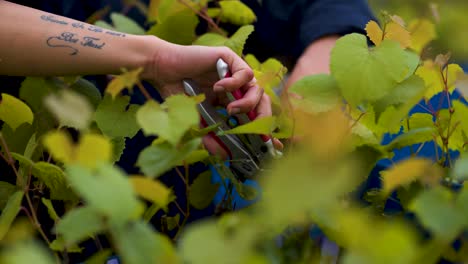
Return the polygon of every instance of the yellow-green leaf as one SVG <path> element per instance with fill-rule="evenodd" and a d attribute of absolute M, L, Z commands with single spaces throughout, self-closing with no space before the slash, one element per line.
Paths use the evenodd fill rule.
<path fill-rule="evenodd" d="M 62 126 L 67 126 L 78 129 L 78 130 L 87 129 L 92 119 L 93 108 L 92 106 L 85 96 L 79 94 L 70 90 L 62 90 L 57 94 L 52 94 L 46 97 L 44 102 L 48 109 L 52 113 Z"/>
<path fill-rule="evenodd" d="M 5 93 L 1 93 L 0 110 L 0 119 L 10 126 L 14 130 L 22 124 L 27 123 L 32 124 L 33 120 L 33 114 L 30 108 L 23 102 L 15 97 Z"/>
<path fill-rule="evenodd" d="M 424 64 L 417 69 L 416 74 L 421 77 L 424 81 L 427 89 L 425 96 L 426 100 L 428 100 L 437 94 L 447 89 L 450 93 L 454 91 L 456 81 L 459 75 L 463 73 L 463 69 L 459 65 L 455 64 L 449 64 L 447 69 L 442 69 L 435 63 L 427 59 Z M 444 80 L 446 80 L 446 86 L 444 81 Z"/>
<path fill-rule="evenodd" d="M 101 135 L 95 134 L 86 134 L 81 137 L 78 145 L 75 151 L 75 161 L 81 165 L 90 168 L 95 168 L 99 163 L 104 162 L 109 162 L 112 160 L 113 152 L 113 148 L 110 140 Z"/>
<path fill-rule="evenodd" d="M 189 197 L 190 204 L 196 208 L 201 210 L 209 206 L 217 192 L 219 187 L 219 183 L 215 184 L 211 184 L 211 171 L 206 171 L 206 172 L 199 174 L 190 187 L 191 191 Z"/>
<path fill-rule="evenodd" d="M 276 126 L 276 117 L 272 116 L 268 117 L 260 118 L 248 123 L 234 128 L 230 130 L 223 132 L 226 134 L 263 134 L 270 135 L 275 128 Z"/>
<path fill-rule="evenodd" d="M 172 15 L 162 22 L 158 23 L 152 27 L 148 30 L 147 34 L 154 35 L 169 42 L 182 45 L 188 45 L 192 43 L 196 37 L 195 30 L 199 22 L 199 19 L 193 11 L 189 9 L 185 9 L 181 11 Z M 174 30 L 175 27 L 179 30 Z"/>
<path fill-rule="evenodd" d="M 161 208 L 167 208 L 168 204 L 175 198 L 171 190 L 159 181 L 144 177 L 145 176 L 133 176 L 129 178 L 131 182 L 136 193 L 143 198 L 156 204 Z"/>
<path fill-rule="evenodd" d="M 24 192 L 22 191 L 18 191 L 13 194 L 10 197 L 7 203 L 0 216 L 0 241 L 2 240 L 9 230 L 11 225 L 16 217 L 20 210 L 21 204 L 23 198 Z"/>
<path fill-rule="evenodd" d="M 47 199 L 43 197 L 42 198 L 41 200 L 44 205 L 47 208 L 49 215 L 54 222 L 58 221 L 60 218 L 56 212 L 51 201 L 52 200 Z"/>
<path fill-rule="evenodd" d="M 245 25 L 253 23 L 256 19 L 255 13 L 246 5 L 240 1 L 220 1 L 219 4 L 221 8 L 221 22 L 228 22 L 232 23 L 236 25 Z"/>
<path fill-rule="evenodd" d="M 400 186 L 404 186 L 410 183 L 423 177 L 427 179 L 432 180 L 431 178 L 436 178 L 441 177 L 440 172 L 430 160 L 417 158 L 413 158 L 401 162 L 397 164 L 393 167 L 387 170 L 380 172 L 383 179 L 383 191 L 385 195 L 387 195 Z"/>
<path fill-rule="evenodd" d="M 418 53 L 422 53 L 421 52 L 425 46 L 437 37 L 435 26 L 432 22 L 426 19 L 416 19 L 411 21 L 408 28 L 411 33 L 411 43 L 410 48 Z"/>
<path fill-rule="evenodd" d="M 139 81 L 139 76 L 143 70 L 143 68 L 138 68 L 131 71 L 127 71 L 115 77 L 108 85 L 105 92 L 111 94 L 114 99 L 122 90 L 126 88 L 131 90 L 135 84 Z"/>
<path fill-rule="evenodd" d="M 55 160 L 65 163 L 70 163 L 73 159 L 73 146 L 72 141 L 69 135 L 62 131 L 52 131 L 44 136 L 43 143 L 44 145 Z"/>

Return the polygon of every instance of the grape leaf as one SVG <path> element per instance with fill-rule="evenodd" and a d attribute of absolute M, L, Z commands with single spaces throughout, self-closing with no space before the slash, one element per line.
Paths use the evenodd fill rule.
<path fill-rule="evenodd" d="M 337 84 L 332 76 L 324 74 L 318 74 L 316 75 L 307 76 L 296 82 L 290 87 L 289 91 L 299 95 L 303 98 L 299 99 L 291 98 L 292 103 L 304 110 L 313 113 L 330 111 L 332 109 L 338 106 L 342 100 Z"/>
<path fill-rule="evenodd" d="M 189 157 L 190 153 L 196 150 L 199 146 L 201 142 L 201 139 L 194 139 L 177 148 L 166 143 L 155 145 L 150 146 L 144 149 L 139 155 L 138 159 L 137 164 L 145 175 L 149 176 L 154 178 L 159 176 L 184 160 Z"/>
<path fill-rule="evenodd" d="M 76 196 L 70 188 L 65 178 L 65 175 L 61 168 L 53 164 L 41 161 L 36 163 L 32 168 L 32 174 L 47 186 L 50 191 L 50 196 L 52 200 L 58 200 L 70 201 L 78 200 Z"/>
<path fill-rule="evenodd" d="M 38 77 L 27 77 L 22 83 L 20 89 L 19 97 L 26 102 L 27 102 L 34 112 L 36 113 L 42 109 L 44 104 L 43 101 L 45 97 L 53 92 L 57 91 L 58 87 L 51 79 L 47 79 Z"/>
<path fill-rule="evenodd" d="M 42 197 L 41 201 L 46 207 L 48 211 L 48 213 L 51 219 L 55 222 L 56 222 L 61 219 L 60 218 L 56 212 L 51 201 L 52 200 L 47 199 L 43 197 Z"/>
<path fill-rule="evenodd" d="M 210 205 L 214 198 L 218 190 L 220 185 L 219 183 L 213 184 L 211 182 L 211 171 L 207 171 L 198 175 L 193 182 L 190 187 L 190 191 L 188 199 L 191 205 L 196 208 L 200 210 L 206 208 Z"/>
<path fill-rule="evenodd" d="M 143 35 L 145 34 L 145 30 L 137 23 L 133 20 L 119 13 L 118 13 L 113 12 L 110 16 L 116 30 L 122 32 L 129 33 L 127 34 Z"/>
<path fill-rule="evenodd" d="M 16 192 L 12 194 L 9 198 L 5 207 L 2 211 L 0 217 L 0 241 L 3 240 L 3 239 L 9 230 L 12 224 L 20 210 L 21 204 L 23 198 L 24 192 L 22 191 L 16 191 Z"/>
<path fill-rule="evenodd" d="M 405 160 L 386 170 L 380 173 L 382 177 L 383 181 L 383 192 L 386 197 L 388 195 L 397 188 L 401 186 L 405 186 L 418 179 L 423 178 L 431 180 L 442 177 L 441 171 L 436 169 L 433 164 L 431 160 L 416 158 Z"/>
<path fill-rule="evenodd" d="M 57 94 L 52 94 L 45 97 L 45 104 L 48 109 L 57 119 L 62 126 L 68 126 L 79 130 L 83 130 L 87 129 L 91 121 L 92 117 L 93 109 L 91 104 L 87 101 L 86 97 L 70 90 L 62 90 Z"/>
<path fill-rule="evenodd" d="M 119 227 L 113 228 L 112 232 L 114 237 L 119 254 L 122 258 L 122 262 L 130 264 L 153 263 L 180 263 L 177 258 L 174 248 L 166 237 L 154 231 L 151 226 L 143 222 L 139 221 L 131 224 Z"/>
<path fill-rule="evenodd" d="M 73 147 L 72 141 L 69 135 L 61 131 L 52 131 L 45 135 L 43 139 L 43 143 L 44 145 L 55 160 L 65 163 L 70 163 L 73 159 L 74 145 Z"/>
<path fill-rule="evenodd" d="M 114 163 L 119 161 L 125 149 L 126 145 L 126 139 L 122 137 L 118 137 L 116 138 L 112 138 L 111 141 L 113 148 L 113 153 L 111 161 Z"/>
<path fill-rule="evenodd" d="M 383 39 L 383 31 L 380 27 L 377 22 L 371 20 L 371 21 L 368 22 L 365 28 L 367 35 L 372 42 L 377 46 L 379 46 L 381 43 Z"/>
<path fill-rule="evenodd" d="M 396 86 L 398 82 L 402 81 L 407 73 L 408 67 L 405 58 L 405 53 L 396 42 L 390 40 L 386 40 L 378 47 L 372 50 L 368 50 L 366 39 L 364 35 L 354 33 L 343 37 L 337 41 L 336 45 L 332 51 L 331 58 L 331 69 L 332 75 L 338 83 L 341 93 L 348 102 L 352 105 L 357 105 L 366 101 L 374 101 L 382 98 Z"/>
<path fill-rule="evenodd" d="M 408 29 L 411 34 L 411 43 L 410 48 L 416 52 L 421 53 L 424 47 L 437 37 L 437 33 L 434 24 L 430 21 L 426 19 L 415 19 L 410 22 Z"/>
<path fill-rule="evenodd" d="M 424 226 L 428 228 L 434 234 L 436 238 L 440 239 L 448 243 L 452 242 L 460 233 L 466 225 L 466 220 L 461 209 L 456 207 L 454 202 L 455 198 L 452 192 L 442 187 L 437 187 L 424 192 L 414 199 L 410 205 L 410 207 L 415 213 Z"/>
<path fill-rule="evenodd" d="M 240 56 L 242 55 L 245 43 L 250 34 L 254 31 L 254 27 L 251 25 L 245 25 L 247 26 L 243 26 L 236 31 L 225 43 L 225 45 L 233 50 L 236 54 Z"/>
<path fill-rule="evenodd" d="M 79 78 L 76 82 L 73 83 L 70 87 L 73 91 L 82 95 L 86 97 L 88 102 L 92 105 L 94 110 L 98 106 L 102 99 L 102 97 L 101 93 L 97 87 L 94 84 L 87 80 L 83 78 Z"/>
<path fill-rule="evenodd" d="M 112 250 L 110 249 L 105 249 L 97 252 L 86 260 L 85 263 L 88 264 L 100 264 L 107 263 L 109 258 L 112 254 Z"/>
<path fill-rule="evenodd" d="M 74 209 L 66 213 L 63 217 L 57 224 L 55 228 L 56 233 L 62 236 L 65 242 L 65 246 L 73 245 L 85 240 L 90 237 L 104 230 L 105 226 L 103 221 L 97 211 L 92 208 L 88 206 L 82 206 Z"/>
<path fill-rule="evenodd" d="M 455 163 L 455 165 L 452 171 L 451 170 L 452 178 L 457 180 L 460 181 L 468 181 L 468 157 L 467 153 L 465 153 L 461 155 L 461 156 Z"/>
<path fill-rule="evenodd" d="M 139 80 L 139 76 L 143 70 L 143 68 L 142 67 L 129 71 L 125 71 L 121 74 L 117 76 L 111 81 L 109 83 L 107 87 L 106 88 L 105 92 L 109 94 L 114 98 L 123 90 L 126 88 L 132 91 L 133 87 L 133 86 L 137 84 Z"/>
<path fill-rule="evenodd" d="M 421 128 L 411 129 L 410 131 L 400 135 L 393 139 L 390 143 L 384 147 L 390 151 L 395 149 L 399 149 L 416 144 L 424 143 L 425 142 L 432 141 L 437 133 L 435 127 L 423 127 Z"/>
<path fill-rule="evenodd" d="M 220 17 L 222 22 L 228 22 L 237 25 L 241 26 L 243 25 L 252 24 L 256 19 L 255 13 L 245 4 L 240 1 L 220 1 L 219 3 L 221 10 Z"/>
<path fill-rule="evenodd" d="M 138 110 L 137 115 L 137 121 L 142 128 L 145 135 L 157 135 L 161 138 L 165 139 L 173 145 L 177 145 L 184 135 L 191 127 L 199 124 L 199 115 L 196 106 L 197 102 L 193 98 L 182 95 L 175 95 L 167 98 L 165 102 L 161 105 L 154 101 L 149 101 Z"/>
<path fill-rule="evenodd" d="M 221 35 L 214 33 L 206 33 L 202 35 L 194 41 L 193 45 L 213 46 L 223 46 L 226 42 L 229 39 Z"/>
<path fill-rule="evenodd" d="M 59 236 L 59 237 L 50 243 L 49 248 L 55 251 L 62 252 L 66 250 L 67 252 L 72 253 L 80 253 L 82 252 L 82 248 L 78 247 L 79 246 L 73 245 L 67 246 L 63 238 Z"/>
<path fill-rule="evenodd" d="M 12 195 L 17 189 L 17 187 L 16 186 L 9 183 L 8 182 L 0 181 L 0 211 L 2 211 L 6 205 L 9 199 Z"/>
<path fill-rule="evenodd" d="M 141 176 L 133 176 L 129 178 L 131 182 L 136 193 L 143 198 L 154 203 L 158 205 L 158 207 L 167 209 L 168 204 L 175 199 L 171 189 L 168 188 L 163 184 L 159 181 L 151 179 Z"/>
<path fill-rule="evenodd" d="M 193 11 L 189 9 L 186 9 L 174 14 L 166 19 L 164 21 L 153 26 L 148 30 L 147 34 L 154 35 L 169 42 L 184 45 L 190 44 L 194 41 L 195 37 L 195 30 L 199 22 L 199 19 Z M 174 30 L 176 28 L 179 30 Z"/>
<path fill-rule="evenodd" d="M 204 149 L 198 149 L 200 150 L 196 150 L 190 153 L 186 159 L 182 162 L 177 164 L 177 166 L 181 166 L 193 164 L 199 162 L 201 162 L 208 158 L 210 155 L 208 151 Z"/>
<path fill-rule="evenodd" d="M 408 132 L 410 130 L 421 128 L 427 128 L 434 127 L 434 118 L 432 114 L 426 113 L 415 113 L 410 116 L 408 121 L 409 123 L 409 130 L 406 122 L 404 125 L 404 132 Z"/>
<path fill-rule="evenodd" d="M 8 124 L 4 124 L 1 131 L 2 135 L 7 143 L 10 152 L 23 153 L 26 149 L 26 147 L 30 139 L 34 132 L 34 127 L 28 123 L 24 123 L 17 127 L 14 131 Z"/>
<path fill-rule="evenodd" d="M 32 112 L 28 105 L 23 102 L 15 97 L 5 93 L 1 93 L 0 110 L 0 120 L 5 122 L 7 124 L 15 131 L 21 124 L 26 123 L 32 124 L 34 117 Z"/>
<path fill-rule="evenodd" d="M 43 245 L 42 243 L 34 241 L 26 241 L 22 243 L 17 243 L 8 247 L 2 254 L 0 258 L 1 263 L 6 264 L 31 263 L 40 264 L 49 264 L 57 262 L 53 257 Z"/>
<path fill-rule="evenodd" d="M 94 212 L 108 217 L 113 221 L 123 223 L 130 219 L 134 218 L 136 212 L 140 209 L 141 204 L 137 199 L 135 193 L 129 180 L 123 172 L 113 166 L 106 164 L 102 164 L 93 171 L 77 165 L 71 165 L 67 167 L 67 171 L 68 179 L 72 187 L 86 202 L 88 206 L 94 210 Z"/>
<path fill-rule="evenodd" d="M 468 114 L 468 107 L 466 103 L 462 103 L 461 101 L 454 101 L 456 100 L 452 101 L 453 111 L 453 117 L 452 115 L 453 121 L 452 119 L 453 124 L 457 124 L 460 128 L 456 130 L 458 131 L 462 131 L 466 134 L 468 135 L 468 124 L 467 120 Z"/>
<path fill-rule="evenodd" d="M 94 118 L 100 130 L 107 136 L 111 138 L 126 137 L 133 138 L 139 130 L 139 127 L 136 118 L 136 113 L 140 106 L 132 104 L 129 105 L 130 97 L 126 96 L 120 97 L 113 99 L 109 96 L 105 96 L 105 97 L 96 110 Z"/>
<path fill-rule="evenodd" d="M 424 80 L 427 90 L 425 96 L 426 100 L 428 100 L 437 94 L 443 91 L 447 88 L 450 93 L 454 91 L 455 87 L 456 80 L 459 74 L 463 73 L 463 69 L 459 65 L 455 64 L 451 64 L 447 65 L 448 69 L 441 70 L 439 66 L 430 60 L 426 60 L 421 67 L 417 68 L 416 75 L 420 76 Z M 445 87 L 444 80 L 447 80 L 447 87 Z"/>
<path fill-rule="evenodd" d="M 400 44 L 401 48 L 405 49 L 409 46 L 411 42 L 411 38 L 410 33 L 406 30 L 404 26 L 400 24 L 393 21 L 390 22 L 385 25 L 385 32 L 381 29 L 379 25 L 374 21 L 370 21 L 366 26 L 367 35 L 376 46 L 379 46 L 383 40 L 394 40 Z"/>
<path fill-rule="evenodd" d="M 272 132 L 276 127 L 276 117 L 274 116 L 270 116 L 268 117 L 264 117 L 257 119 L 254 120 L 248 123 L 241 125 L 229 130 L 228 130 L 218 134 L 220 135 L 229 134 L 261 134 L 270 135 Z"/>
<path fill-rule="evenodd" d="M 89 168 L 95 168 L 99 163 L 111 161 L 113 153 L 111 143 L 108 139 L 101 135 L 88 133 L 81 135 L 78 145 L 73 144 L 68 134 L 62 131 L 54 131 L 56 132 L 51 132 L 44 136 L 44 140 L 43 141 L 44 145 L 55 159 L 64 163 L 76 163 Z"/>

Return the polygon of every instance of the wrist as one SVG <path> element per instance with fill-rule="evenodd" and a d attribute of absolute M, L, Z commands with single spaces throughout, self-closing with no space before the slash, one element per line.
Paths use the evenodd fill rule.
<path fill-rule="evenodd" d="M 143 68 L 141 75 L 141 79 L 151 81 L 156 81 L 158 76 L 161 54 L 164 54 L 166 52 L 167 48 L 170 44 L 168 42 L 158 38 L 158 37 L 150 35 L 146 35 L 144 36 L 140 36 L 142 45 L 140 51 L 142 59 L 139 66 Z"/>

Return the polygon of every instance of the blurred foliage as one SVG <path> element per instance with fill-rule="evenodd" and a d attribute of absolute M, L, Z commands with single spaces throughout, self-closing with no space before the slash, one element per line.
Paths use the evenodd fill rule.
<path fill-rule="evenodd" d="M 204 96 L 173 95 L 161 104 L 149 98 L 143 106 L 133 105 L 123 91 L 132 92 L 134 85 L 147 94 L 139 76 L 141 69 L 124 72 L 111 81 L 101 97 L 98 88 L 80 78 L 25 78 L 18 98 L 3 94 L 0 104 L 0 119 L 3 123 L 0 135 L 1 157 L 9 168 L 14 180 L 0 182 L 0 263 L 67 263 L 71 254 L 82 254 L 91 241 L 100 250 L 85 263 L 102 263 L 111 255 L 118 256 L 123 263 L 330 263 L 338 257 L 341 263 L 436 263 L 442 259 L 461 263 L 468 260 L 468 189 L 463 185 L 466 178 L 468 132 L 466 94 L 454 96 L 455 85 L 463 88 L 465 77 L 447 55 L 431 56 L 424 52 L 435 36 L 431 34 L 434 23 L 421 19 L 408 23 L 398 16 L 383 12 L 381 24 L 370 22 L 366 27 L 367 35 L 374 45 L 369 48 L 365 34 L 348 34 L 338 41 L 331 54 L 331 73 L 304 77 L 290 88 L 292 96 L 279 97 L 271 91 L 282 79 L 287 69 L 274 58 L 260 63 L 252 53 L 244 56 L 271 98 L 276 110 L 274 116 L 239 126 L 227 132 L 231 134 L 270 133 L 280 138 L 289 139 L 283 158 L 272 161 L 256 176 L 262 188 L 260 201 L 240 211 L 224 206 L 221 216 L 186 224 L 193 210 L 206 208 L 223 183 L 212 184 L 210 170 L 190 178 L 188 164 L 203 161 L 219 169 L 222 179 L 229 179 L 241 197 L 250 200 L 257 197 L 257 192 L 235 176 L 225 163 L 206 153 L 201 138 L 216 128 L 200 129 L 196 105 L 204 100 Z M 214 10 L 206 8 L 207 1 L 154 0 L 149 7 L 140 6 L 156 24 L 147 33 L 182 43 L 188 41 L 209 46 L 227 46 L 242 55 L 245 39 L 253 31 L 252 14 L 243 4 L 224 1 Z M 413 149 L 412 155 L 380 172 L 382 188 L 366 190 L 363 201 L 358 193 L 379 160 L 392 158 L 396 149 L 434 141 L 436 148 L 431 159 L 418 157 L 422 148 Z M 136 165 L 140 171 L 139 175 L 128 175 L 115 164 L 129 139 L 141 130 L 145 135 L 159 137 L 139 153 Z M 430 108 L 424 113 L 410 114 L 410 110 L 421 101 L 427 101 L 437 93 L 450 103 L 448 109 Z M 191 30 L 197 14 L 212 23 L 209 32 L 200 36 L 190 33 L 177 38 L 178 28 L 186 25 Z M 124 15 L 113 15 L 111 27 L 126 33 L 141 33 L 141 28 Z M 158 177 L 170 169 L 185 185 L 184 197 L 175 197 L 174 186 L 166 186 Z M 210 17 L 233 22 L 241 27 L 230 37 Z M 336 243 L 341 253 L 331 253 L 321 247 L 325 237 Z M 402 207 L 398 212 L 389 213 L 385 207 L 390 200 Z M 232 204 L 233 190 L 231 186 L 221 205 Z M 158 231 L 148 222 L 152 219 L 163 224 Z M 396 135 L 390 143 L 382 144 L 384 137 L 389 134 Z M 171 214 L 168 206 L 177 207 L 178 213 Z M 458 160 L 450 154 L 454 151 L 462 154 Z M 237 10 L 222 12 L 226 5 Z M 185 207 L 179 205 L 180 198 L 186 200 Z"/>
<path fill-rule="evenodd" d="M 468 49 L 465 47 L 468 42 L 468 34 L 466 34 L 468 27 L 468 20 L 465 18 L 468 11 L 468 2 L 464 0 L 413 0 L 409 1 L 403 0 L 368 0 L 369 3 L 377 16 L 383 9 L 393 14 L 398 14 L 407 21 L 417 18 L 426 18 L 433 22 L 436 26 L 437 38 L 433 43 L 428 50 L 428 54 L 436 55 L 440 53 L 444 53 L 451 52 L 455 61 L 465 64 L 468 60 Z"/>

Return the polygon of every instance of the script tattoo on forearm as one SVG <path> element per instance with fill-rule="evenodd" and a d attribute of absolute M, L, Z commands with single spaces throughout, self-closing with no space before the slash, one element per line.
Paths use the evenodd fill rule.
<path fill-rule="evenodd" d="M 80 37 L 75 33 L 69 32 L 63 32 L 59 35 L 49 37 L 46 41 L 47 45 L 52 48 L 65 48 L 70 50 L 69 56 L 70 55 L 72 56 L 78 54 L 79 50 L 77 46 L 87 47 L 101 50 L 105 45 L 106 43 L 102 41 L 98 38 L 88 36 Z"/>
<path fill-rule="evenodd" d="M 66 26 L 70 26 L 74 28 L 92 32 L 97 33 L 99 33 L 113 36 L 118 37 L 126 37 L 126 34 L 113 31 L 104 29 L 93 25 L 89 25 L 82 22 L 68 22 L 60 18 L 56 18 L 55 16 L 51 15 L 42 15 L 40 18 L 45 21 L 51 23 L 53 23 Z"/>

